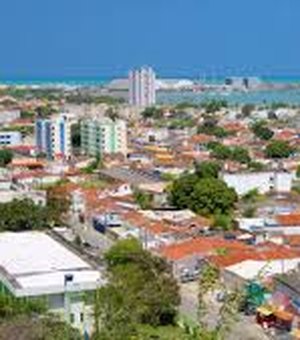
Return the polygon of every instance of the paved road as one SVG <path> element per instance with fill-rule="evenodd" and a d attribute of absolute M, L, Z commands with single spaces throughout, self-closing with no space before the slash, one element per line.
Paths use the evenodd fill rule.
<path fill-rule="evenodd" d="M 70 224 L 75 233 L 80 236 L 80 237 L 82 241 L 87 243 L 93 248 L 92 250 L 95 254 L 100 256 L 104 254 L 112 245 L 114 241 L 111 240 L 106 236 L 97 231 L 90 225 L 83 224 L 79 223 L 77 219 L 73 218 L 72 218 Z"/>
<path fill-rule="evenodd" d="M 264 331 L 260 326 L 255 323 L 254 317 L 247 317 L 240 314 L 240 319 L 233 327 L 231 331 L 226 340 L 270 340 L 270 337 L 267 336 Z M 181 301 L 180 312 L 183 317 L 188 319 L 194 322 L 197 322 L 198 300 L 198 282 L 191 282 L 180 285 Z M 207 295 L 206 300 L 207 306 L 209 306 L 208 313 L 204 320 L 209 327 L 213 329 L 216 325 L 216 322 L 218 318 L 220 305 L 216 301 L 212 295 Z"/>
<path fill-rule="evenodd" d="M 183 317 L 192 320 L 193 322 L 197 322 L 198 308 L 198 283 L 196 282 L 188 282 L 190 283 L 185 283 L 180 285 L 181 304 L 180 308 L 180 312 Z"/>

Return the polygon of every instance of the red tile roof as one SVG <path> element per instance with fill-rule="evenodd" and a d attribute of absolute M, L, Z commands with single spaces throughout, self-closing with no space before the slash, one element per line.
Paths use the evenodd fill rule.
<path fill-rule="evenodd" d="M 214 255 L 209 258 L 209 261 L 217 266 L 217 267 L 222 268 L 226 267 L 242 262 L 246 260 L 269 261 L 274 260 L 287 259 L 300 258 L 300 251 L 291 248 L 287 246 L 279 245 L 272 243 L 265 244 L 254 246 L 250 246 L 244 250 L 230 249 L 225 255 Z"/>
<path fill-rule="evenodd" d="M 191 142 L 194 143 L 208 143 L 216 139 L 212 136 L 207 135 L 203 134 L 198 134 L 191 137 Z"/>
<path fill-rule="evenodd" d="M 278 224 L 282 225 L 283 226 L 300 226 L 300 212 L 296 212 L 294 213 L 281 215 L 277 215 L 275 218 Z"/>
<path fill-rule="evenodd" d="M 163 247 L 160 250 L 161 255 L 170 260 L 176 261 L 193 255 L 201 255 L 206 256 L 213 255 L 219 249 L 238 249 L 240 250 L 248 248 L 242 242 L 225 240 L 221 238 L 215 237 L 200 237 L 195 239 L 191 239 L 175 244 Z"/>

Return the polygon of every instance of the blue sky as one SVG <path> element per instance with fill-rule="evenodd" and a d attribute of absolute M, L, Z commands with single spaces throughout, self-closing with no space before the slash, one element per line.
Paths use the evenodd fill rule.
<path fill-rule="evenodd" d="M 151 65 L 162 75 L 187 75 L 239 73 L 273 75 L 271 74 L 300 75 L 300 0 L 294 0 L 2 0 L 0 15 L 0 76 L 34 77 L 49 76 L 98 76 L 125 75 L 130 68 L 144 64 Z"/>

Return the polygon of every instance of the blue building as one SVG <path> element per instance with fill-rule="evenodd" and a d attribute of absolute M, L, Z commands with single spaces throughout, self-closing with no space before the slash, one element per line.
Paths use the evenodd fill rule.
<path fill-rule="evenodd" d="M 46 154 L 47 158 L 56 159 L 69 159 L 71 155 L 71 135 L 70 122 L 65 114 L 61 116 L 49 119 L 37 119 L 35 126 L 36 146 L 38 152 Z"/>

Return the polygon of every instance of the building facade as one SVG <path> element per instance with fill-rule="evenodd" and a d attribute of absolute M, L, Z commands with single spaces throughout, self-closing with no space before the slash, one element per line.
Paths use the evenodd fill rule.
<path fill-rule="evenodd" d="M 69 120 L 67 116 L 63 115 L 50 119 L 38 119 L 35 126 L 36 146 L 38 152 L 46 154 L 47 158 L 56 159 L 69 159 L 71 156 L 71 125 Z"/>
<path fill-rule="evenodd" d="M 247 193 L 252 190 L 257 189 L 259 193 L 264 194 L 271 192 L 280 193 L 286 193 L 291 191 L 292 185 L 292 174 L 287 172 L 256 172 L 252 173 L 223 173 L 222 178 L 226 183 L 229 187 L 234 188 L 238 195 L 243 195 Z"/>
<path fill-rule="evenodd" d="M 15 120 L 19 119 L 21 116 L 20 110 L 1 110 L 0 113 L 0 124 L 7 124 L 13 122 Z"/>
<path fill-rule="evenodd" d="M 12 146 L 21 145 L 22 143 L 22 136 L 20 132 L 16 131 L 2 131 L 4 132 L 0 132 L 0 146 Z"/>
<path fill-rule="evenodd" d="M 107 118 L 103 119 L 99 119 L 85 120 L 81 122 L 81 141 L 82 153 L 88 155 L 96 157 L 97 156 L 101 157 L 105 154 L 115 154 L 119 153 L 125 155 L 127 152 L 127 129 L 126 122 L 122 120 L 113 121 Z"/>
<path fill-rule="evenodd" d="M 148 67 L 144 67 L 140 69 L 132 70 L 129 74 L 129 102 L 132 106 L 143 107 L 147 107 L 155 105 L 156 101 L 156 77 L 155 73 L 152 68 Z"/>
<path fill-rule="evenodd" d="M 10 294 L 17 298 L 22 298 L 33 299 L 40 298 L 44 299 L 49 310 L 59 315 L 74 327 L 80 329 L 82 333 L 86 332 L 91 333 L 94 325 L 93 308 L 93 294 L 104 282 L 100 272 L 72 251 L 45 233 L 39 232 L 24 232 L 18 233 L 4 232 L 0 234 L 0 291 L 6 294 Z"/>

